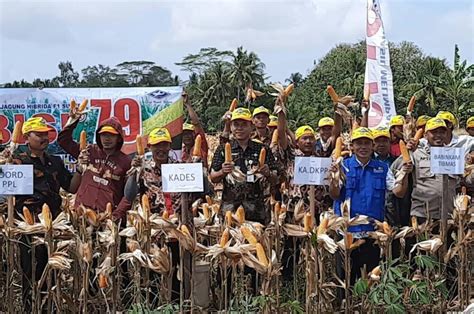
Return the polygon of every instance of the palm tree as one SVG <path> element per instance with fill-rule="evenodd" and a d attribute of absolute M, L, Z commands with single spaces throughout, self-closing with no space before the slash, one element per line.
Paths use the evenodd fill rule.
<path fill-rule="evenodd" d="M 457 45 L 455 45 L 455 49 L 453 69 L 449 69 L 444 77 L 444 84 L 441 88 L 442 93 L 453 102 L 454 110 L 457 112 L 460 107 L 460 104 L 467 94 L 468 95 L 473 94 L 474 78 L 474 65 L 472 64 L 468 66 L 465 59 L 462 63 L 460 60 L 459 50 Z"/>
<path fill-rule="evenodd" d="M 240 98 L 240 92 L 245 90 L 245 89 L 248 84 L 252 84 L 255 89 L 264 84 L 264 71 L 265 65 L 254 52 L 248 52 L 241 47 L 238 47 L 236 52 L 233 57 L 231 64 L 230 79 L 232 83 L 237 89 L 237 98 Z"/>
<path fill-rule="evenodd" d="M 301 73 L 297 72 L 295 73 L 291 73 L 289 77 L 284 81 L 290 84 L 294 84 L 295 87 L 299 86 L 303 81 L 303 77 Z"/>

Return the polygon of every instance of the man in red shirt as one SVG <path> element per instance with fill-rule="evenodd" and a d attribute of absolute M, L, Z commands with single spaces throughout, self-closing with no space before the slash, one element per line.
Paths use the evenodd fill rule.
<path fill-rule="evenodd" d="M 104 211 L 108 202 L 113 205 L 113 213 L 123 197 L 126 175 L 131 165 L 131 160 L 129 156 L 121 152 L 124 140 L 124 136 L 122 126 L 117 118 L 112 117 L 103 121 L 96 132 L 97 144 L 93 144 L 88 146 L 85 151 L 87 162 L 87 167 L 83 171 L 81 184 L 77 193 L 75 202 L 75 206 L 83 205 L 97 211 Z M 81 152 L 78 143 L 73 140 L 72 133 L 79 122 L 76 122 L 71 125 L 66 127 L 59 133 L 58 140 L 59 145 L 69 154 L 78 159 Z M 115 217 L 115 213 L 113 218 L 124 218 L 122 217 Z"/>

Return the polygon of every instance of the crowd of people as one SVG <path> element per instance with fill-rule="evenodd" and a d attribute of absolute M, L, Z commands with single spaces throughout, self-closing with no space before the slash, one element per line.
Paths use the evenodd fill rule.
<path fill-rule="evenodd" d="M 205 191 L 201 194 L 191 194 L 190 204 L 195 200 L 210 195 L 220 199 L 221 214 L 244 207 L 247 219 L 267 225 L 271 218 L 271 204 L 279 202 L 287 207 L 287 221 L 300 225 L 305 214 L 311 210 L 317 223 L 322 212 L 330 210 L 341 216 L 342 204 L 349 198 L 351 202 L 351 217 L 362 215 L 399 227 L 409 225 L 413 216 L 421 223 L 429 219 L 440 220 L 442 211 L 452 211 L 452 199 L 461 186 L 465 186 L 472 196 L 474 189 L 474 175 L 448 175 L 448 185 L 443 185 L 442 175 L 432 173 L 430 167 L 430 151 L 432 147 L 463 147 L 467 164 L 474 164 L 474 116 L 467 120 L 466 127 L 467 135 L 456 135 L 458 120 L 451 112 L 441 111 L 434 117 L 420 116 L 416 119 L 410 115 L 392 117 L 388 127 L 368 128 L 368 102 L 362 101 L 364 110 L 359 126 L 350 126 L 336 110 L 333 117 L 324 117 L 315 123 L 317 130 L 307 124 L 290 131 L 284 109 L 273 115 L 266 107 L 257 107 L 252 111 L 242 106 L 226 113 L 224 120 L 225 126 L 219 138 L 220 144 L 214 152 L 209 152 L 205 131 L 187 96 L 183 97 L 190 121 L 183 125 L 181 159 L 176 161 L 170 153 L 172 140 L 169 130 L 158 126 L 147 135 L 147 150 L 152 154 L 150 160 L 138 155 L 132 158 L 121 151 L 124 140 L 124 131 L 118 120 L 113 117 L 101 122 L 96 132 L 96 144 L 89 144 L 83 150 L 73 138 L 73 133 L 79 122 L 79 118 L 67 124 L 59 133 L 58 144 L 69 154 L 78 160 L 75 174 L 69 173 L 60 158 L 48 154 L 48 132 L 53 129 L 40 117 L 31 118 L 24 122 L 21 130 L 27 144 L 13 153 L 13 162 L 17 164 L 32 164 L 34 168 L 34 194 L 16 196 L 15 209 L 20 214 L 26 206 L 34 216 L 39 214 L 44 203 L 48 204 L 54 218 L 61 210 L 60 188 L 75 195 L 75 203 L 100 212 L 106 209 L 107 204 L 112 204 L 112 217 L 124 227 L 127 213 L 143 195 L 149 196 L 151 212 L 161 214 L 166 211 L 169 215 L 191 210 L 182 206 L 180 193 L 166 193 L 162 191 L 161 164 L 198 161 L 203 163 Z M 296 156 L 334 157 L 329 171 L 344 179 L 332 181 L 329 186 L 316 186 L 311 200 L 310 186 L 294 184 L 294 165 Z M 359 277 L 361 268 L 371 269 L 380 263 L 380 252 L 368 235 L 374 228 L 374 223 L 354 226 L 349 229 L 355 239 L 366 239 L 364 243 L 351 253 L 351 281 Z M 26 236 L 20 253 L 24 275 L 24 296 L 26 301 L 31 290 L 31 252 L 28 245 L 29 240 Z M 285 244 L 282 273 L 291 277 L 290 246 Z M 38 260 L 36 276 L 40 276 L 47 262 L 47 255 L 43 252 L 35 252 Z M 343 160 L 339 164 L 334 153 L 339 139 L 346 138 L 341 155 Z M 197 135 L 200 135 L 200 156 L 192 156 Z M 405 141 L 410 155 L 406 159 L 400 141 Z M 423 136 L 416 139 L 415 132 L 420 129 Z M 225 153 L 230 144 L 231 160 Z M 262 148 L 266 151 L 263 164 L 261 158 Z M 449 197 L 442 200 L 443 190 Z M 208 153 L 212 154 L 212 160 L 208 160 Z"/>

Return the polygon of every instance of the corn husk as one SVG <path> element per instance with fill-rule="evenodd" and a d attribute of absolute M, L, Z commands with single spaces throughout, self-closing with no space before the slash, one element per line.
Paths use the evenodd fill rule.
<path fill-rule="evenodd" d="M 424 251 L 431 252 L 429 253 L 433 254 L 441 247 L 443 243 L 441 239 L 437 237 L 434 238 L 429 240 L 426 240 L 415 244 L 411 250 L 410 249 L 410 254 L 416 250 L 417 249 Z"/>
<path fill-rule="evenodd" d="M 103 274 L 99 274 L 98 278 L 99 284 L 99 288 L 103 289 L 108 287 L 108 281 L 107 277 Z"/>
<path fill-rule="evenodd" d="M 204 214 L 205 219 L 209 219 L 211 216 L 209 208 L 209 204 L 205 203 L 202 206 L 203 212 L 203 216 Z"/>
<path fill-rule="evenodd" d="M 213 205 L 213 201 L 211 197 L 208 195 L 205 196 L 207 204 L 212 205 Z"/>
<path fill-rule="evenodd" d="M 112 217 L 113 209 L 112 203 L 108 202 L 106 206 L 106 215 L 109 219 L 110 218 Z"/>
<path fill-rule="evenodd" d="M 182 232 L 190 237 L 192 237 L 191 233 L 190 232 L 190 231 L 187 226 L 183 224 L 182 226 L 181 224 L 181 230 Z"/>

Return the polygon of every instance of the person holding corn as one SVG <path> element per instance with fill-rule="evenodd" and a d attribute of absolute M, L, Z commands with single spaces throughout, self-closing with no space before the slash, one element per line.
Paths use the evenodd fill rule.
<path fill-rule="evenodd" d="M 224 213 L 228 211 L 235 212 L 239 206 L 243 206 L 246 212 L 246 216 L 249 220 L 259 222 L 265 224 L 269 222 L 270 217 L 269 212 L 269 208 L 265 205 L 266 201 L 263 196 L 263 180 L 267 180 L 271 184 L 275 184 L 277 180 L 275 161 L 271 151 L 263 144 L 251 139 L 252 127 L 252 115 L 248 109 L 244 108 L 237 108 L 232 112 L 230 125 L 232 136 L 229 142 L 221 144 L 215 151 L 211 166 L 210 180 L 214 183 L 218 183 L 223 182 L 222 201 L 221 208 Z"/>
<path fill-rule="evenodd" d="M 418 117 L 415 124 L 418 131 L 420 128 L 424 130 L 425 128 L 426 123 L 431 117 L 427 115 L 422 115 Z"/>
<path fill-rule="evenodd" d="M 339 136 L 341 132 L 342 124 L 342 117 L 336 113 L 334 119 L 329 117 L 325 117 L 321 118 L 318 122 L 319 138 L 315 142 L 315 152 L 316 156 L 321 157 L 330 157 L 332 152 L 335 147 L 336 140 Z"/>
<path fill-rule="evenodd" d="M 53 126 L 48 125 L 44 119 L 39 117 L 33 117 L 24 122 L 21 130 L 26 143 L 26 149 L 19 148 L 15 151 L 12 156 L 14 164 L 23 165 L 33 165 L 34 172 L 33 195 L 15 195 L 15 209 L 17 213 L 23 213 L 23 216 L 28 220 L 27 223 L 33 224 L 34 221 L 38 221 L 38 214 L 42 212 L 45 205 L 53 220 L 61 211 L 62 198 L 59 193 L 61 188 L 70 193 L 76 193 L 81 182 L 81 175 L 77 172 L 73 175 L 68 171 L 60 157 L 54 156 L 47 153 L 49 142 L 48 136 L 50 131 L 54 130 Z M 31 286 L 33 280 L 39 280 L 48 262 L 48 251 L 45 245 L 35 245 L 35 251 L 36 263 L 35 278 L 32 278 L 32 255 L 31 248 L 32 236 L 27 235 L 20 238 L 20 260 L 22 271 L 22 292 L 24 309 L 28 312 L 32 310 L 31 295 Z M 41 288 L 42 292 L 46 290 L 46 284 Z"/>
<path fill-rule="evenodd" d="M 390 123 L 389 129 L 390 129 L 391 140 L 390 153 L 393 157 L 397 158 L 401 153 L 399 145 L 399 141 L 404 139 L 403 138 L 403 126 L 405 123 L 405 118 L 401 115 L 396 115 L 391 118 Z"/>
<path fill-rule="evenodd" d="M 466 130 L 471 137 L 474 137 L 474 116 L 472 117 L 470 117 L 466 122 Z"/>
<path fill-rule="evenodd" d="M 254 132 L 252 132 L 251 138 L 260 142 L 269 147 L 271 143 L 272 136 L 272 132 L 268 126 L 270 122 L 270 111 L 263 106 L 254 109 L 252 115 L 252 122 L 255 128 Z"/>

